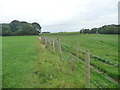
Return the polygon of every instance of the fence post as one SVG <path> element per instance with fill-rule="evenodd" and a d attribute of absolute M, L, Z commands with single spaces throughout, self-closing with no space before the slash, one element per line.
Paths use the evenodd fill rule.
<path fill-rule="evenodd" d="M 61 46 L 60 43 L 60 39 L 58 39 L 58 45 L 60 56 L 60 60 L 63 61 L 62 54 Z"/>
<path fill-rule="evenodd" d="M 45 38 L 43 37 L 41 37 L 42 44 L 45 44 Z"/>
<path fill-rule="evenodd" d="M 52 51 L 52 40 L 50 40 L 50 48 Z"/>
<path fill-rule="evenodd" d="M 89 88 L 90 86 L 90 52 L 87 48 L 85 55 L 85 65 L 86 69 L 85 74 L 85 80 L 86 78 L 85 83 L 85 88 Z"/>
<path fill-rule="evenodd" d="M 77 46 L 76 51 L 77 61 L 79 61 L 79 54 L 78 56 L 79 52 L 79 42 L 77 42 Z"/>
<path fill-rule="evenodd" d="M 41 43 L 43 43 L 43 37 L 41 37 Z"/>
<path fill-rule="evenodd" d="M 48 40 L 46 38 L 45 43 L 45 48 L 48 48 Z"/>
<path fill-rule="evenodd" d="M 72 74 L 74 71 L 74 62 L 73 57 L 71 53 L 69 53 L 70 55 L 70 60 L 71 58 L 70 63 L 70 67 Z"/>
<path fill-rule="evenodd" d="M 44 38 L 44 43 L 46 46 L 46 38 Z"/>
<path fill-rule="evenodd" d="M 52 45 L 53 53 L 55 53 L 55 50 L 54 39 L 52 41 Z"/>
<path fill-rule="evenodd" d="M 40 41 L 41 43 L 41 37 L 38 37 L 38 38 Z"/>
<path fill-rule="evenodd" d="M 44 44 L 46 44 L 46 38 L 44 38 Z"/>

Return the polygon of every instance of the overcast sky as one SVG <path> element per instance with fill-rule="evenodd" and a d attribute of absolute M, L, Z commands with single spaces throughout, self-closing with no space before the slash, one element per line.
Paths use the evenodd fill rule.
<path fill-rule="evenodd" d="M 58 32 L 61 31 L 78 31 L 83 28 L 88 28 L 90 29 L 95 27 L 99 27 L 103 25 L 114 24 L 118 24 L 118 1 L 120 0 L 0 0 L 0 23 L 9 23 L 13 20 L 26 21 L 31 23 L 34 22 L 38 22 L 42 27 L 42 31 Z"/>

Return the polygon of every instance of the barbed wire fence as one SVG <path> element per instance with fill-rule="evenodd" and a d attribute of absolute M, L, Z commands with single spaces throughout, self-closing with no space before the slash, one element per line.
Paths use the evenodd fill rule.
<path fill-rule="evenodd" d="M 83 50 L 78 47 L 77 48 L 73 47 L 72 48 L 76 49 L 76 54 L 71 53 L 70 51 L 68 52 L 67 52 L 70 57 L 70 60 L 67 61 L 70 63 L 70 69 L 73 74 L 74 72 L 74 71 L 76 68 L 81 71 L 86 73 L 84 73 L 85 77 L 85 88 L 90 88 L 91 84 L 90 86 L 90 82 L 92 82 L 99 88 L 107 88 L 105 87 L 104 87 L 98 84 L 98 82 L 97 82 L 92 78 L 90 76 L 91 71 L 89 70 L 93 69 L 94 69 L 94 68 L 90 66 L 90 58 L 99 58 L 99 60 L 105 60 L 108 64 L 113 65 L 117 67 L 120 67 L 118 66 L 117 65 L 113 63 L 108 60 L 106 60 L 98 56 L 91 54 L 89 50 L 88 49 L 84 51 L 85 50 Z M 63 57 L 64 55 L 61 53 L 64 51 L 64 47 L 62 45 L 67 46 L 65 47 L 69 47 L 68 45 L 61 43 L 63 44 L 61 44 L 60 39 L 54 39 L 42 37 L 38 37 L 38 38 L 40 42 L 41 43 L 45 45 L 45 48 L 50 49 L 50 50 L 54 55 L 56 52 L 59 53 L 60 59 L 60 61 L 64 62 L 65 61 Z M 109 81 L 117 86 L 119 84 L 115 81 L 113 81 L 109 78 L 105 76 L 98 71 L 95 72 L 98 73 L 100 76 Z M 76 62 L 79 63 L 77 62 L 82 62 L 83 64 L 83 68 L 84 66 L 85 70 L 83 70 L 78 66 L 77 66 Z M 79 57 L 79 49 L 83 55 L 84 54 L 85 59 L 84 57 L 84 59 Z M 77 41 L 77 45 L 79 46 L 79 44 Z M 76 60 L 74 60 L 74 57 L 76 57 Z"/>

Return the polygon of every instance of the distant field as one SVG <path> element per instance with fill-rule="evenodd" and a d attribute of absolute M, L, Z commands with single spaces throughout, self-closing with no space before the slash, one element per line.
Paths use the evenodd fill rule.
<path fill-rule="evenodd" d="M 95 69 L 91 69 L 91 78 L 95 81 L 91 81 L 90 83 L 90 87 L 95 88 L 99 87 L 100 89 L 101 87 L 108 88 L 113 88 L 117 87 L 117 83 L 115 81 L 117 80 L 118 74 L 118 67 L 114 65 L 118 64 L 118 36 L 116 35 L 86 35 L 88 34 L 80 35 L 57 35 L 43 34 L 42 37 L 45 37 L 50 40 L 59 38 L 61 41 L 62 50 L 64 62 L 64 64 L 60 61 L 59 54 L 56 50 L 55 54 L 52 53 L 50 48 L 44 48 L 45 46 L 43 43 L 42 45 L 38 39 L 37 41 L 37 36 L 19 36 L 3 37 L 3 41 L 2 45 L 3 45 L 2 49 L 3 65 L 2 63 L 3 71 L 3 87 L 6 88 L 36 88 L 84 88 L 85 86 L 85 79 L 84 70 L 85 72 L 84 63 L 82 62 L 78 62 L 80 63 L 75 62 L 78 67 L 79 65 L 79 68 L 75 68 L 75 70 L 74 74 L 71 74 L 69 63 L 70 57 L 68 53 L 69 52 L 71 52 L 74 56 L 76 53 L 76 48 L 79 48 L 83 50 L 88 49 L 90 49 L 91 54 L 93 54 L 105 59 L 109 61 L 109 62 L 105 62 L 94 58 L 95 57 L 91 58 L 91 65 L 100 71 L 100 73 L 97 73 Z M 84 62 L 84 57 L 81 51 L 79 51 L 79 56 Z M 80 45 L 78 46 L 77 44 L 79 41 Z M 110 76 L 114 80 L 109 79 Z M 97 86 L 94 82 L 98 82 Z M 76 60 L 76 57 L 74 57 L 74 60 Z M 112 62 L 113 64 L 108 63 Z M 81 69 L 82 71 L 78 70 Z"/>
<path fill-rule="evenodd" d="M 118 35 L 105 35 L 97 34 L 99 35 L 93 34 L 87 34 L 71 35 L 51 35 L 47 34 L 47 35 L 45 34 L 44 36 L 48 38 L 52 38 L 50 39 L 54 38 L 58 39 L 58 38 L 60 39 L 62 44 L 65 44 L 71 47 L 75 47 L 74 48 L 78 47 L 77 45 L 78 41 L 80 45 L 79 44 L 79 48 L 84 50 L 86 49 L 90 49 L 90 51 L 91 53 L 99 56 L 103 58 L 108 59 L 113 62 L 117 64 L 118 64 Z"/>

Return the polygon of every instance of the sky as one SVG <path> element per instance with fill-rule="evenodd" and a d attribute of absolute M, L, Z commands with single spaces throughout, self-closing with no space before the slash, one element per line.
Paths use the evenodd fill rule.
<path fill-rule="evenodd" d="M 66 32 L 74 31 L 78 31 L 84 28 L 87 29 L 95 28 L 96 27 L 100 27 L 104 25 L 117 24 L 118 24 L 118 4 L 119 0 L 0 0 L 0 23 L 9 23 L 14 20 L 25 21 L 30 22 L 28 23 L 37 22 L 41 25 L 42 29 L 43 32 L 47 31 L 54 32 L 61 32 L 68 31 Z"/>

